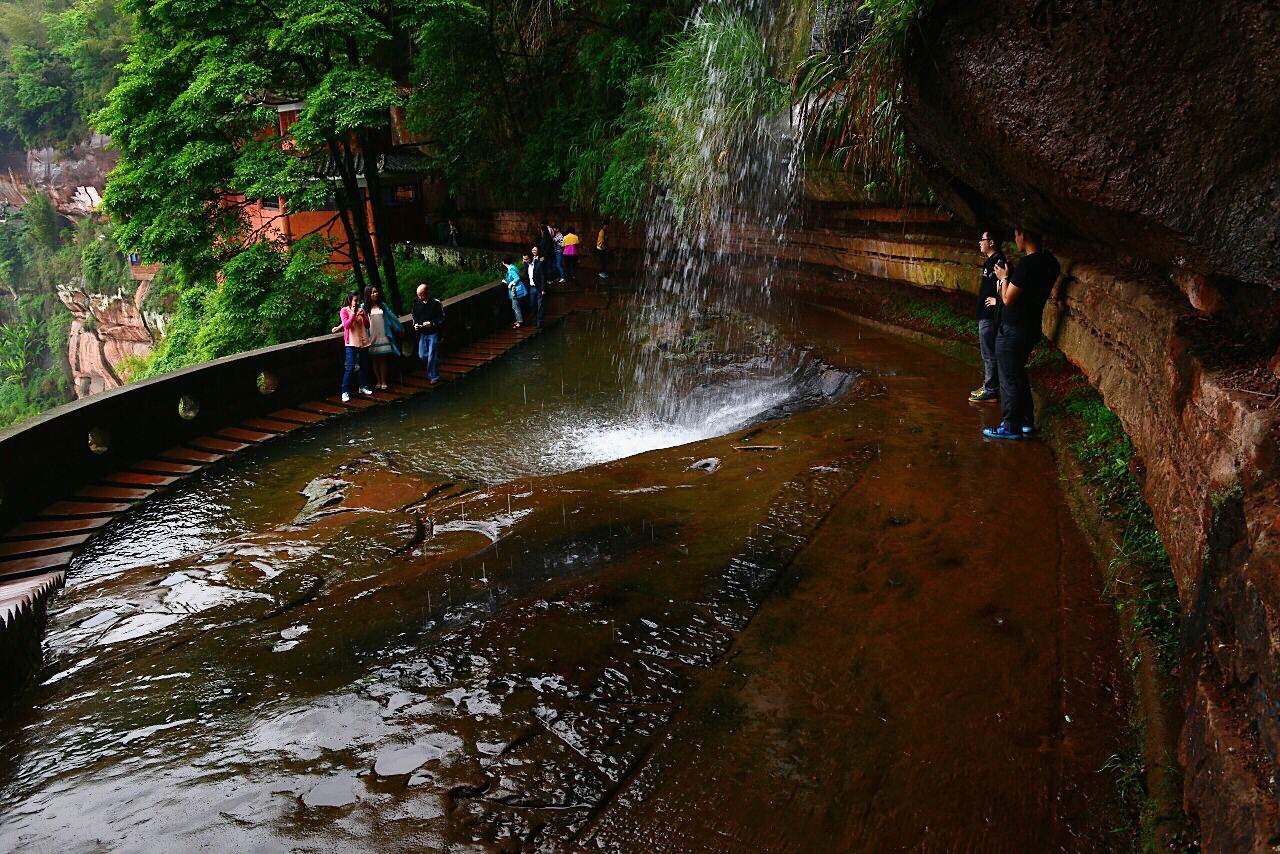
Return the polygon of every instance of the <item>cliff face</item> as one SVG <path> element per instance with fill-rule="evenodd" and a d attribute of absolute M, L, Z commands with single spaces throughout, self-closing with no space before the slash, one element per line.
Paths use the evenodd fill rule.
<path fill-rule="evenodd" d="M 1057 239 L 1152 261 L 1163 266 L 1280 286 L 1280 85 L 1280 8 L 1271 0 L 1239 0 L 1210 4 L 1184 0 L 1137 0 L 1116 4 L 1101 0 L 975 0 L 963 3 L 942 1 L 928 19 L 909 61 L 905 95 L 908 136 L 951 206 L 969 219 L 1029 223 L 1053 232 Z"/>
<path fill-rule="evenodd" d="M 49 148 L 3 153 L 0 157 L 0 198 L 17 207 L 23 205 L 34 193 L 44 193 L 52 199 L 60 212 L 72 216 L 89 214 L 98 207 L 106 177 L 118 159 L 118 153 L 108 148 L 109 138 L 99 134 L 94 135 L 66 150 Z"/>
<path fill-rule="evenodd" d="M 68 356 L 77 397 L 83 397 L 123 385 L 122 379 L 116 369 L 124 358 L 149 355 L 154 346 L 156 335 L 162 332 L 162 317 L 155 315 L 147 316 L 142 307 L 149 285 L 143 280 L 132 295 L 121 292 L 114 295 L 90 294 L 75 286 L 60 287 L 58 293 L 60 299 L 73 315 L 68 341 Z"/>

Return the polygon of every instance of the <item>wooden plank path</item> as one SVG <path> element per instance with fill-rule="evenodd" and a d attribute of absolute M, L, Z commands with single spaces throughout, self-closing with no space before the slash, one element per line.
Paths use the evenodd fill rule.
<path fill-rule="evenodd" d="M 231 456 L 299 429 L 352 413 L 430 392 L 440 385 L 462 378 L 538 334 L 542 330 L 529 325 L 518 329 L 501 330 L 458 350 L 441 354 L 441 382 L 432 385 L 421 374 L 405 374 L 386 391 L 377 391 L 370 397 L 356 396 L 344 403 L 339 395 L 287 407 L 222 428 L 129 465 L 40 510 L 33 517 L 0 534 L 0 643 L 5 643 L 5 631 L 13 629 L 20 618 L 34 615 L 45 597 L 64 583 L 68 566 L 80 549 L 101 528 L 158 492 Z M 545 328 L 564 318 L 568 312 L 547 315 Z"/>

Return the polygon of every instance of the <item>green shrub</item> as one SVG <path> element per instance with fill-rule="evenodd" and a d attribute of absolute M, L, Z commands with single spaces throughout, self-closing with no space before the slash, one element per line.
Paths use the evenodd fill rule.
<path fill-rule="evenodd" d="M 1139 589 L 1133 597 L 1136 609 L 1133 619 L 1135 628 L 1148 634 L 1157 646 L 1160 665 L 1168 672 L 1177 663 L 1180 625 L 1180 610 L 1169 558 L 1154 522 L 1151 510 L 1132 471 L 1134 450 L 1119 418 L 1107 408 L 1100 395 L 1091 388 L 1076 391 L 1054 407 L 1057 416 L 1065 415 L 1079 424 L 1079 435 L 1070 448 L 1080 461 L 1087 480 L 1102 495 L 1104 514 L 1119 525 L 1121 533 L 1117 559 L 1139 568 Z"/>
<path fill-rule="evenodd" d="M 907 300 L 901 305 L 900 313 L 902 317 L 924 323 L 936 328 L 957 333 L 967 338 L 976 338 L 977 324 L 973 317 L 962 314 L 949 304 L 941 302 L 918 300 Z"/>
<path fill-rule="evenodd" d="M 401 289 L 402 307 L 407 311 L 412 305 L 418 284 L 425 282 L 430 286 L 432 296 L 442 300 L 452 297 L 497 280 L 500 272 L 496 261 L 492 261 L 492 270 L 463 270 L 426 260 L 416 255 L 404 255 L 397 262 L 397 270 Z"/>

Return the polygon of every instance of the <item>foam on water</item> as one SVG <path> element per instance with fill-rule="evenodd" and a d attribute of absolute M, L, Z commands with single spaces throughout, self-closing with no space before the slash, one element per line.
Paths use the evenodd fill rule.
<path fill-rule="evenodd" d="M 677 410 L 680 420 L 666 420 L 653 414 L 626 421 L 564 417 L 559 436 L 546 448 L 545 455 L 576 468 L 607 462 L 642 453 L 687 444 L 731 432 L 750 423 L 795 398 L 797 390 L 791 374 L 762 380 L 747 379 L 708 390 L 689 406 Z M 694 412 L 698 413 L 697 417 L 687 417 Z"/>

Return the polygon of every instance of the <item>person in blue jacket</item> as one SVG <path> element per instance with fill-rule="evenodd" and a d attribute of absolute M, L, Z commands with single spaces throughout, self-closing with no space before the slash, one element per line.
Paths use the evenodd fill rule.
<path fill-rule="evenodd" d="M 509 295 L 515 319 L 513 328 L 521 328 L 523 321 L 521 302 L 528 294 L 528 289 L 524 282 L 519 269 L 509 257 L 504 257 L 501 262 L 505 271 L 504 282 Z"/>
<path fill-rule="evenodd" d="M 363 308 L 368 319 L 371 341 L 368 351 L 371 357 L 378 390 L 388 390 L 387 377 L 391 355 L 399 357 L 401 352 L 397 341 L 402 329 L 402 325 L 395 313 L 384 301 L 378 287 L 371 285 L 365 288 Z"/>

